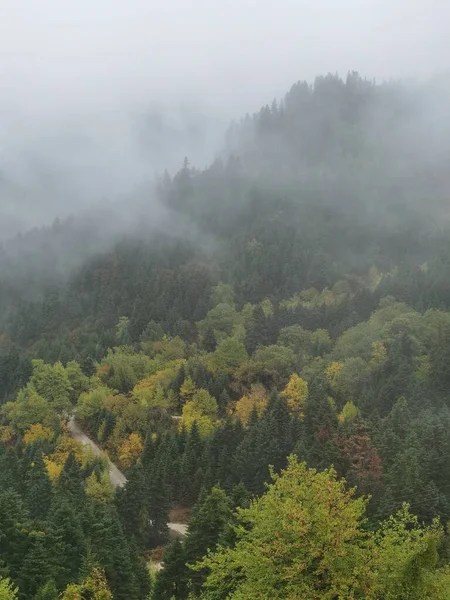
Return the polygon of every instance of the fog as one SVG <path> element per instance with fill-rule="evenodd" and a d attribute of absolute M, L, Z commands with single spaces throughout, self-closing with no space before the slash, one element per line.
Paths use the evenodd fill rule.
<path fill-rule="evenodd" d="M 0 237 L 8 236 L 23 228 L 45 223 L 101 201 L 121 197 L 166 168 L 174 172 L 187 154 L 193 164 L 205 166 L 220 147 L 228 122 L 282 95 L 298 79 L 312 80 L 318 74 L 354 70 L 377 80 L 400 78 L 426 80 L 450 69 L 448 41 L 450 6 L 446 0 L 398 2 L 383 0 L 264 1 L 232 0 L 224 4 L 204 0 L 155 2 L 146 0 L 77 0 L 1 0 L 0 15 Z"/>

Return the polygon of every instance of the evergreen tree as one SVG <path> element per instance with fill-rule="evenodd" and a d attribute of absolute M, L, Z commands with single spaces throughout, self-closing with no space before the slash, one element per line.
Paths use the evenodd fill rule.
<path fill-rule="evenodd" d="M 115 600 L 139 600 L 135 578 L 135 574 L 130 552 L 130 548 L 120 522 L 119 516 L 114 508 L 97 502 L 93 508 L 92 520 L 90 527 L 90 538 L 93 557 L 105 570 L 107 580 Z"/>
<path fill-rule="evenodd" d="M 148 543 L 152 546 L 160 545 L 166 541 L 168 536 L 168 527 L 170 503 L 170 491 L 169 487 L 166 483 L 164 465 L 156 463 L 148 482 L 148 495 L 147 499 L 149 527 L 149 532 Z"/>
<path fill-rule="evenodd" d="M 145 544 L 149 534 L 149 519 L 147 497 L 148 492 L 142 467 L 139 465 L 133 465 L 128 472 L 127 482 L 124 488 L 117 490 L 117 507 L 126 531 L 141 545 Z"/>
<path fill-rule="evenodd" d="M 25 478 L 25 494 L 28 507 L 32 518 L 44 519 L 48 513 L 50 508 L 53 496 L 53 490 L 51 482 L 49 478 L 47 470 L 41 455 L 37 454 L 28 467 Z"/>
<path fill-rule="evenodd" d="M 26 600 L 33 598 L 37 593 L 49 580 L 54 579 L 57 571 L 57 565 L 51 559 L 49 541 L 44 532 L 35 532 L 32 537 L 31 542 L 25 555 L 17 578 L 17 582 L 20 590 L 20 597 Z"/>
<path fill-rule="evenodd" d="M 67 584 L 78 579 L 83 562 L 83 560 L 87 553 L 87 546 L 80 519 L 72 505 L 67 500 L 63 499 L 61 500 L 56 500 L 49 515 L 49 532 L 48 534 L 50 543 L 52 560 L 58 567 L 55 579 L 58 588 L 61 590 L 65 588 Z"/>
<path fill-rule="evenodd" d="M 195 508 L 189 524 L 189 529 L 185 544 L 185 559 L 188 564 L 194 564 L 198 561 L 210 551 L 214 551 L 221 537 L 224 533 L 232 518 L 231 504 L 229 499 L 221 488 L 215 486 L 208 495 L 201 500 Z M 203 583 L 206 578 L 207 571 L 198 570 L 194 571 L 189 574 L 189 588 L 195 595 L 199 595 Z"/>
<path fill-rule="evenodd" d="M 197 477 L 197 473 L 202 451 L 202 442 L 195 422 L 189 433 L 185 449 L 181 460 L 180 471 L 180 489 L 179 496 L 182 503 L 187 506 L 192 506 L 197 499 L 200 491 L 199 482 Z"/>
<path fill-rule="evenodd" d="M 211 327 L 208 327 L 205 332 L 204 336 L 203 337 L 202 345 L 203 347 L 206 351 L 211 353 L 215 351 L 217 346 L 217 342 L 216 337 L 214 331 Z"/>
<path fill-rule="evenodd" d="M 22 565 L 23 559 L 29 545 L 29 538 L 28 536 L 31 525 L 29 518 L 29 514 L 21 498 L 18 493 L 11 490 L 0 491 L 0 569 L 6 568 L 7 573 L 17 582 L 19 573 Z"/>
<path fill-rule="evenodd" d="M 270 330 L 268 326 L 266 316 L 261 306 L 257 305 L 253 310 L 251 323 L 246 332 L 245 345 L 247 351 L 249 355 L 253 354 L 258 347 L 268 345 L 270 342 Z"/>
<path fill-rule="evenodd" d="M 186 564 L 184 549 L 183 545 L 179 540 L 175 540 L 169 546 L 164 555 L 164 568 L 157 574 L 152 594 L 152 600 L 165 600 L 174 598 L 176 600 L 184 600 L 188 597 L 187 576 L 188 570 Z"/>
<path fill-rule="evenodd" d="M 62 495 L 76 508 L 82 509 L 85 499 L 85 494 L 82 475 L 80 467 L 74 453 L 70 452 L 67 458 L 57 484 L 58 493 Z"/>
<path fill-rule="evenodd" d="M 47 581 L 44 585 L 40 587 L 37 593 L 34 598 L 34 600 L 58 600 L 59 596 L 55 581 L 52 579 Z"/>

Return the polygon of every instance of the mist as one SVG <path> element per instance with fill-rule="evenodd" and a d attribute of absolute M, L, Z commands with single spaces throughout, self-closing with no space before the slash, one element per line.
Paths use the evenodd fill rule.
<path fill-rule="evenodd" d="M 162 3 L 133 0 L 127 3 L 83 0 L 76 2 L 2 0 L 0 14 L 0 237 L 8 237 L 33 226 L 45 224 L 105 201 L 116 201 L 154 178 L 156 173 L 177 171 L 186 155 L 198 168 L 209 164 L 221 147 L 227 123 L 284 94 L 299 78 L 312 82 L 316 75 L 354 70 L 377 80 L 404 79 L 428 80 L 450 68 L 447 38 L 450 6 L 443 0 L 430 3 L 345 0 L 337 4 L 332 0 L 317 3 L 289 0 L 261 2 L 231 0 L 226 6 L 199 0 L 188 3 L 179 0 Z"/>

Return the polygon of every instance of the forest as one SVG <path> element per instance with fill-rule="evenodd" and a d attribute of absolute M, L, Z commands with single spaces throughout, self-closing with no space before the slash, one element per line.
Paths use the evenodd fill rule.
<path fill-rule="evenodd" d="M 285 96 L 230 126 L 218 157 L 205 169 L 194 168 L 187 158 L 176 174 L 163 173 L 154 184 L 127 199 L 127 209 L 140 216 L 120 232 L 118 213 L 76 216 L 24 234 L 2 244 L 0 259 L 0 600 L 260 600 L 405 600 L 450 600 L 450 223 L 448 217 L 449 153 L 422 111 L 439 88 L 397 82 L 377 83 L 350 72 L 346 79 L 333 74 L 295 84 Z M 99 456 L 71 434 L 71 419 L 104 451 Z M 127 476 L 124 487 L 110 484 L 109 459 Z M 188 527 L 186 536 L 174 536 L 168 524 L 181 515 Z"/>

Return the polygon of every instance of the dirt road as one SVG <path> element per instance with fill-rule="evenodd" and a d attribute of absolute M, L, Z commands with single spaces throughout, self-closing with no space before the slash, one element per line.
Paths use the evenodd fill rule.
<path fill-rule="evenodd" d="M 78 426 L 73 415 L 68 422 L 69 431 L 73 437 L 82 443 L 85 447 L 90 447 L 94 454 L 106 458 L 108 462 L 108 468 L 111 485 L 115 488 L 124 486 L 126 482 L 126 477 L 108 458 L 106 454 L 99 448 L 97 444 L 86 435 Z"/>
<path fill-rule="evenodd" d="M 101 456 L 107 460 L 109 474 L 111 485 L 115 488 L 124 486 L 127 480 L 124 474 L 119 470 L 115 464 L 111 462 L 104 451 L 82 431 L 76 422 L 73 415 L 68 422 L 68 427 L 71 435 L 86 447 L 91 449 L 96 456 Z M 186 536 L 188 527 L 186 524 L 169 522 L 168 525 L 172 537 L 177 537 L 182 538 Z"/>

